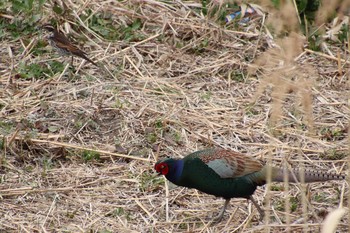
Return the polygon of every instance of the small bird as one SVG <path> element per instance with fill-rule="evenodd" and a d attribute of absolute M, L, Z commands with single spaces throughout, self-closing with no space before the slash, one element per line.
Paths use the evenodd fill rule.
<path fill-rule="evenodd" d="M 155 164 L 154 168 L 159 175 L 163 175 L 171 182 L 179 186 L 194 188 L 208 194 L 224 198 L 225 202 L 223 207 L 218 216 L 213 219 L 213 221 L 220 221 L 222 218 L 231 198 L 246 198 L 252 201 L 258 210 L 262 220 L 264 213 L 252 196 L 258 186 L 264 185 L 267 181 L 268 170 L 271 169 L 271 181 L 284 182 L 284 169 L 282 168 L 264 166 L 257 160 L 247 155 L 239 153 L 234 151 L 217 148 L 212 148 L 199 151 L 190 154 L 181 159 L 167 158 L 159 161 Z M 304 173 L 304 179 L 306 183 L 327 181 L 328 180 L 341 180 L 345 179 L 345 175 L 339 175 L 332 173 L 306 170 Z M 301 171 L 297 170 L 288 171 L 288 181 L 294 183 L 298 182 Z"/>
<path fill-rule="evenodd" d="M 81 50 L 70 42 L 68 38 L 62 33 L 50 24 L 46 24 L 41 27 L 42 28 L 50 32 L 51 34 L 48 38 L 50 45 L 54 47 L 61 55 L 65 55 L 72 56 L 72 63 L 73 61 L 73 56 L 77 56 L 82 58 L 89 62 L 97 67 L 99 67 L 98 65 L 86 56 L 86 53 Z"/>

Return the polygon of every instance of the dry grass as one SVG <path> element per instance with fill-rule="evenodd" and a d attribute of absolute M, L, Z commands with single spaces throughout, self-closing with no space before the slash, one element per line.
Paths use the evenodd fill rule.
<path fill-rule="evenodd" d="M 40 38 L 40 34 L 14 41 L 3 41 L 0 50 L 2 61 L 0 65 L 0 105 L 1 131 L 4 141 L 4 149 L 1 153 L 0 214 L 0 230 L 6 232 L 259 232 L 268 231 L 279 232 L 287 228 L 295 233 L 304 230 L 319 232 L 326 213 L 340 206 L 347 206 L 348 185 L 344 182 L 331 182 L 286 187 L 282 184 L 270 184 L 271 191 L 263 187 L 258 189 L 255 196 L 259 203 L 264 203 L 270 217 L 267 222 L 259 223 L 257 210 L 243 199 L 233 199 L 222 223 L 210 227 L 209 220 L 222 206 L 223 200 L 190 189 L 170 187 L 154 174 L 153 165 L 158 157 L 172 156 L 178 158 L 199 149 L 214 146 L 234 149 L 278 165 L 287 163 L 293 167 L 302 166 L 313 169 L 346 172 L 349 143 L 348 134 L 350 113 L 349 108 L 350 93 L 348 52 L 343 47 L 328 44 L 329 50 L 340 57 L 303 50 L 304 41 L 299 37 L 294 25 L 290 24 L 291 36 L 282 40 L 274 40 L 275 48 L 270 47 L 271 40 L 265 33 L 262 19 L 253 21 L 250 26 L 233 29 L 201 16 L 196 9 L 201 2 L 117 1 L 67 1 L 66 5 L 71 11 L 67 20 L 81 27 L 83 34 L 73 31 L 63 19 L 51 13 L 52 2 L 45 4 L 44 22 L 55 16 L 70 33 L 86 39 L 85 50 L 93 60 L 103 64 L 108 73 L 86 63 L 78 65 L 75 73 L 66 67 L 65 71 L 42 79 L 22 79 L 16 75 L 21 62 L 28 64 L 36 63 L 42 66 L 54 58 L 67 64 L 67 60 L 49 52 L 35 57 L 31 49 Z M 87 27 L 85 22 L 78 19 L 77 15 L 90 8 L 95 14 L 109 14 L 115 27 L 133 22 L 137 17 L 144 25 L 138 32 L 142 36 L 134 42 L 105 40 Z M 348 231 L 349 218 L 345 215 L 338 225 L 339 232 Z M 294 205 L 284 208 L 284 200 Z M 86 158 L 98 153 L 99 159 Z M 285 13 L 278 17 L 289 19 Z"/>

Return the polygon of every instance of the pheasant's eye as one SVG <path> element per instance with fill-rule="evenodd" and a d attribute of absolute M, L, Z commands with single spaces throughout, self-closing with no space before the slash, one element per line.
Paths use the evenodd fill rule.
<path fill-rule="evenodd" d="M 161 164 L 156 164 L 155 166 L 155 170 L 159 173 L 163 175 L 164 175 L 168 174 L 169 170 L 168 165 L 165 163 L 159 163 Z"/>

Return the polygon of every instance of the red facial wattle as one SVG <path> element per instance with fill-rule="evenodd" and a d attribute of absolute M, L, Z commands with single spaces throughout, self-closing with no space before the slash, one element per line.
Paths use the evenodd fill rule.
<path fill-rule="evenodd" d="M 160 163 L 155 165 L 155 170 L 159 173 L 163 175 L 167 175 L 169 171 L 169 168 L 167 164 L 165 163 Z"/>

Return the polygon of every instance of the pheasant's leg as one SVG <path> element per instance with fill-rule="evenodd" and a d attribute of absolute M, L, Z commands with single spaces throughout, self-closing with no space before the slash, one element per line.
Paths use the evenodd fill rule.
<path fill-rule="evenodd" d="M 262 221 L 264 217 L 264 212 L 260 207 L 253 197 L 251 196 L 250 195 L 248 199 L 254 204 L 254 205 L 257 209 L 260 215 L 260 221 Z"/>
<path fill-rule="evenodd" d="M 213 220 L 215 222 L 219 222 L 221 221 L 225 211 L 230 201 L 230 199 L 225 199 L 225 202 L 223 207 L 220 212 Z"/>

